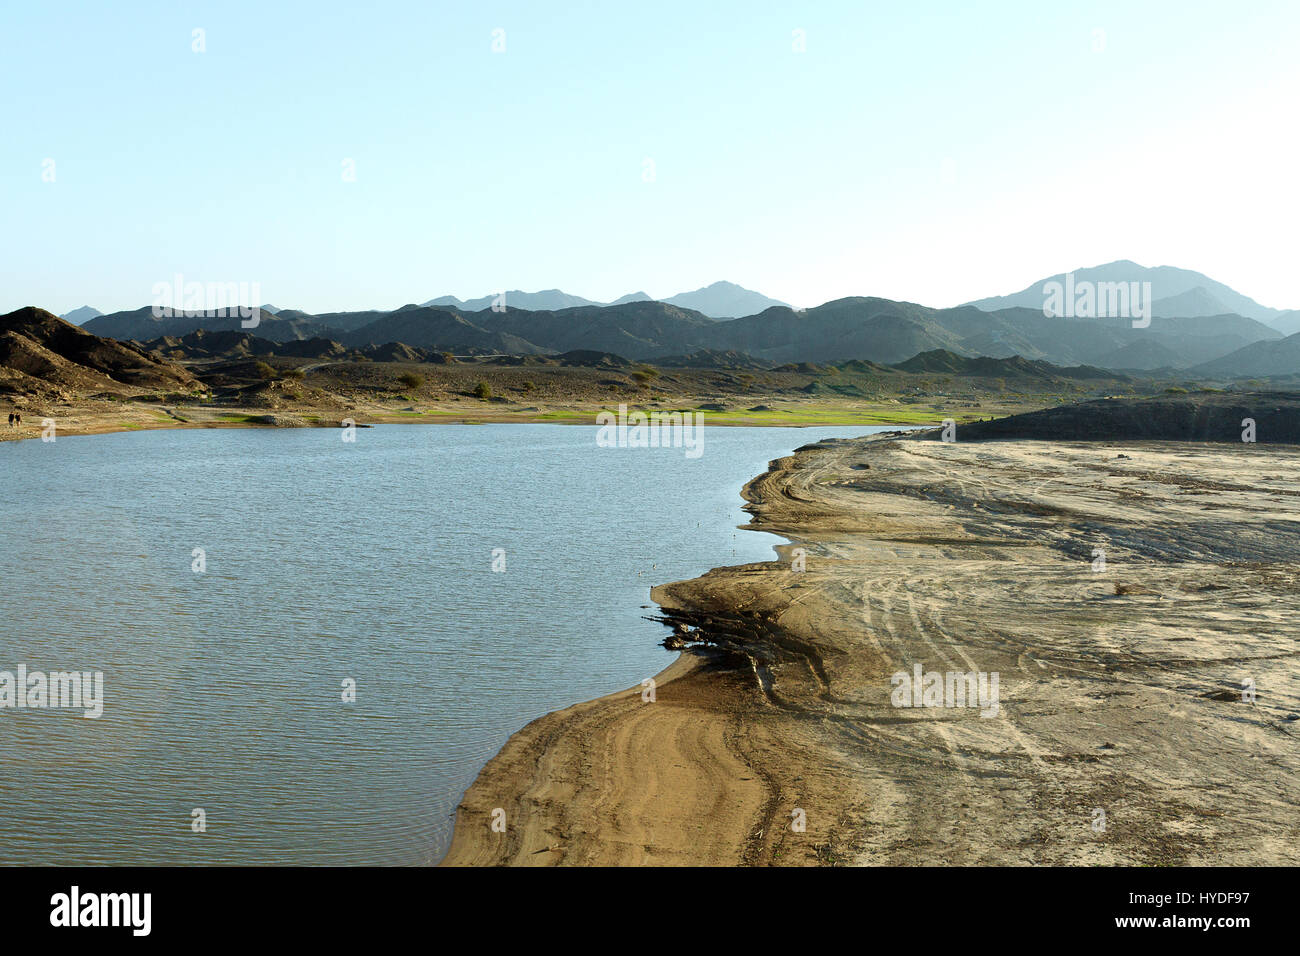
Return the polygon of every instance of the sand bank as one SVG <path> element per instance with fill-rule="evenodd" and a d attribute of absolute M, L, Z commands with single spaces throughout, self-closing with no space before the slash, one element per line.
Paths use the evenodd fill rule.
<path fill-rule="evenodd" d="M 541 717 L 512 737 L 464 796 L 446 864 L 1288 864 L 1298 839 L 1300 624 L 1300 447 L 1162 442 L 959 442 L 865 439 L 814 445 L 778 462 L 744 488 L 756 525 L 785 535 L 806 552 L 806 571 L 784 561 L 722 569 L 655 589 L 654 597 L 688 632 L 691 648 L 659 681 L 653 703 L 637 688 Z M 968 706 L 899 707 L 894 677 L 919 665 L 926 671 L 998 675 L 997 717 Z M 505 812 L 505 832 L 490 828 L 497 808 Z"/>

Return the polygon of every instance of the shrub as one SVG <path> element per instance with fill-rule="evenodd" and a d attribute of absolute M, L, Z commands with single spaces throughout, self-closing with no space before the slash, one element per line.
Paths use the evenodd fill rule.
<path fill-rule="evenodd" d="M 420 375 L 411 372 L 407 372 L 399 376 L 399 381 L 406 389 L 417 389 L 422 386 L 424 382 L 424 378 Z"/>
<path fill-rule="evenodd" d="M 263 361 L 256 361 L 253 367 L 256 374 L 262 379 L 269 380 L 276 377 L 276 370 L 270 365 Z"/>
<path fill-rule="evenodd" d="M 480 381 L 474 386 L 473 394 L 481 400 L 489 400 L 492 396 L 492 391 L 490 386 L 484 381 Z"/>
<path fill-rule="evenodd" d="M 302 369 L 298 368 L 292 368 L 282 372 L 282 377 L 284 378 L 298 381 L 303 379 L 306 376 Z"/>

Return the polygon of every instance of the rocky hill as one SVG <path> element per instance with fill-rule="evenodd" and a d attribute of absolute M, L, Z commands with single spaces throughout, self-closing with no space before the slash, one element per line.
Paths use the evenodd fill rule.
<path fill-rule="evenodd" d="M 141 390 L 189 391 L 197 385 L 193 375 L 184 368 L 149 354 L 138 346 L 95 335 L 39 308 L 25 307 L 0 317 L 0 390 L 13 394 L 47 396 L 53 393 L 81 393 L 102 392 L 129 394 Z"/>

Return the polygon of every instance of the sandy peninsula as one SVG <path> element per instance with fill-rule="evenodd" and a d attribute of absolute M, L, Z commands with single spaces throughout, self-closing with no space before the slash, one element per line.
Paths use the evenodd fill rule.
<path fill-rule="evenodd" d="M 463 797 L 446 865 L 1290 864 L 1300 837 L 1300 682 L 1300 447 L 1224 441 L 937 441 L 933 435 L 817 443 L 778 461 L 743 489 L 756 526 L 788 536 L 780 561 L 721 569 L 654 589 L 684 655 L 658 679 L 653 703 L 637 688 L 541 717 L 513 736 Z M 918 670 L 997 677 L 997 707 L 928 706 L 899 687 Z M 504 833 L 491 828 L 494 810 L 504 811 Z"/>

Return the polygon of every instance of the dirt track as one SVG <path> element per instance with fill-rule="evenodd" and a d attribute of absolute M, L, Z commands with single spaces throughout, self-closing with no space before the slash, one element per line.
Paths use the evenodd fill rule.
<path fill-rule="evenodd" d="M 745 489 L 757 522 L 806 548 L 806 572 L 776 563 L 730 568 L 656 589 L 655 598 L 703 644 L 661 678 L 654 703 L 642 702 L 640 688 L 543 717 L 513 737 L 463 798 L 447 863 L 1072 864 L 1288 863 L 1300 836 L 1300 719 L 1300 616 L 1300 447 L 1238 444 L 859 441 L 819 445 L 780 461 Z M 986 718 L 972 707 L 895 707 L 890 676 L 919 663 L 927 670 L 999 674 L 998 715 Z M 489 830 L 490 813 L 499 806 L 508 816 L 504 835 Z M 1258 699 L 1242 701 L 1244 679 L 1253 680 Z M 797 810 L 806 818 L 806 831 L 792 829 Z"/>

